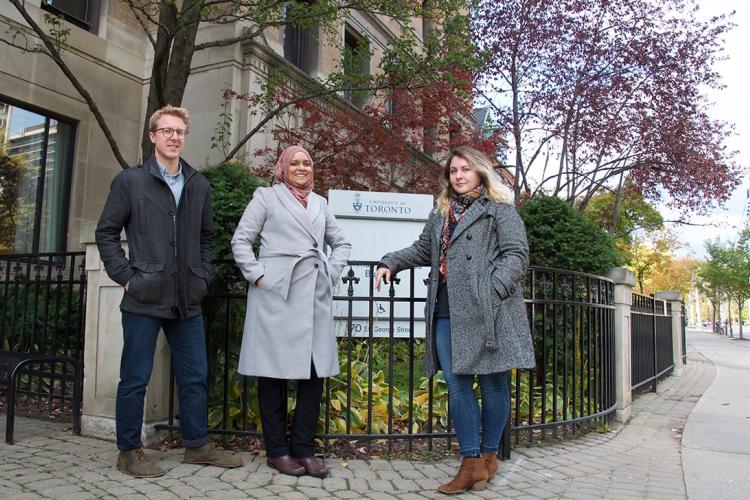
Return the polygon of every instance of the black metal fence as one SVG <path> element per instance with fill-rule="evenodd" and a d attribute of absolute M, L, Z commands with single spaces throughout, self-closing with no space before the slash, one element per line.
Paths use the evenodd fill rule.
<path fill-rule="evenodd" d="M 422 439 L 431 450 L 435 439 L 449 444 L 454 435 L 449 413 L 446 383 L 441 374 L 427 379 L 421 366 L 424 353 L 424 280 L 429 269 L 404 270 L 388 289 L 378 293 L 374 289 L 374 262 L 351 261 L 341 280 L 334 296 L 341 374 L 327 379 L 318 432 L 326 446 L 339 439 L 363 441 L 384 440 L 389 451 L 398 440 L 411 450 L 415 441 Z M 551 269 L 531 268 L 525 286 L 527 310 L 532 327 L 537 363 L 535 370 L 513 370 L 511 420 L 515 443 L 534 440 L 548 432 L 575 433 L 585 428 L 598 426 L 610 419 L 615 409 L 614 378 L 614 286 L 611 280 L 597 276 Z M 246 282 L 232 261 L 220 261 L 215 264 L 215 279 L 204 306 L 209 357 L 209 422 L 212 434 L 258 436 L 259 414 L 255 379 L 236 374 L 246 306 Z M 174 406 L 166 429 L 176 429 Z M 289 408 L 295 407 L 290 397 Z"/>
<path fill-rule="evenodd" d="M 405 441 L 410 450 L 416 440 L 425 440 L 430 449 L 437 438 L 450 445 L 454 435 L 450 418 L 446 384 L 441 374 L 427 379 L 421 366 L 424 353 L 424 281 L 429 269 L 406 270 L 381 294 L 374 290 L 374 262 L 351 261 L 334 294 L 341 374 L 327 379 L 318 436 L 328 445 L 334 440 L 385 440 L 389 449 L 395 441 Z M 600 276 L 543 268 L 530 268 L 524 287 L 527 312 L 532 329 L 537 367 L 533 370 L 513 370 L 511 384 L 511 428 L 514 442 L 531 442 L 549 432 L 560 434 L 573 433 L 608 422 L 615 410 L 614 367 L 614 283 Z M 83 363 L 86 277 L 83 252 L 0 256 L 0 350 L 70 357 Z M 217 261 L 211 292 L 204 303 L 209 361 L 209 422 L 212 434 L 258 436 L 259 414 L 255 379 L 236 374 L 245 315 L 247 283 L 232 261 Z M 634 390 L 649 384 L 655 390 L 657 380 L 672 370 L 671 303 L 633 293 L 631 332 L 632 385 Z M 33 367 L 25 371 L 18 390 L 20 397 L 43 403 L 48 411 L 69 409 L 74 393 L 68 366 Z M 172 383 L 170 419 L 165 428 L 177 430 Z M 683 362 L 685 356 L 685 325 L 682 321 Z"/>
<path fill-rule="evenodd" d="M 82 365 L 84 340 L 86 277 L 84 252 L 55 253 L 0 255 L 0 352 L 31 353 L 71 358 Z M 68 362 L 45 365 L 33 365 L 23 370 L 18 387 L 17 395 L 22 400 L 40 405 L 40 411 L 47 413 L 60 412 L 69 413 L 72 405 L 80 406 L 80 401 L 73 401 L 73 366 Z M 0 383 L 0 389 L 6 392 L 7 386 Z"/>
<path fill-rule="evenodd" d="M 607 278 L 588 274 L 542 268 L 531 268 L 526 280 L 525 295 L 537 361 L 536 370 L 517 372 L 515 377 L 513 430 L 516 444 L 523 433 L 529 443 L 537 431 L 543 434 L 548 428 L 560 428 L 565 432 L 576 432 L 581 424 L 597 426 L 608 421 L 615 411 L 614 330 L 614 283 Z M 522 406 L 527 399 L 530 404 L 529 412 Z M 523 383 L 525 379 L 529 381 L 526 388 Z"/>
<path fill-rule="evenodd" d="M 684 302 L 681 305 L 681 328 L 682 360 L 683 364 L 686 364 L 687 360 L 686 339 L 686 327 L 687 325 L 686 310 Z"/>
<path fill-rule="evenodd" d="M 632 293 L 631 317 L 631 381 L 633 390 L 649 385 L 655 392 L 658 379 L 669 373 L 673 368 L 673 352 L 671 303 L 648 296 Z"/>

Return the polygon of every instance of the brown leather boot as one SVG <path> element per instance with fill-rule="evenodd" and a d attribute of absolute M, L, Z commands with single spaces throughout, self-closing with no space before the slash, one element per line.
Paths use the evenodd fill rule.
<path fill-rule="evenodd" d="M 316 477 L 320 478 L 324 478 L 328 476 L 329 471 L 322 461 L 313 456 L 309 457 L 295 458 L 296 462 L 305 469 L 306 474 Z"/>
<path fill-rule="evenodd" d="M 285 455 L 277 457 L 267 457 L 267 465 L 271 468 L 278 470 L 282 474 L 293 476 L 302 476 L 306 471 L 305 467 L 299 464 L 297 460 L 288 455 Z"/>
<path fill-rule="evenodd" d="M 142 448 L 138 448 L 120 452 L 117 459 L 117 469 L 124 473 L 140 478 L 148 478 L 162 476 L 165 472 L 163 469 L 153 463 L 146 457 Z"/>
<path fill-rule="evenodd" d="M 220 467 L 229 468 L 239 467 L 243 465 L 243 460 L 227 452 L 217 449 L 215 443 L 209 442 L 197 448 L 186 448 L 183 461 L 185 463 L 191 464 L 212 465 Z"/>
<path fill-rule="evenodd" d="M 438 489 L 438 491 L 445 494 L 455 494 L 462 493 L 470 489 L 480 491 L 486 488 L 488 477 L 487 469 L 485 465 L 485 459 L 482 457 L 476 458 L 464 457 L 457 474 L 451 482 L 441 485 Z"/>
<path fill-rule="evenodd" d="M 487 470 L 488 474 L 488 481 L 491 481 L 496 473 L 498 468 L 497 454 L 493 452 L 489 452 L 487 453 L 483 453 L 482 456 L 485 462 L 485 466 Z"/>

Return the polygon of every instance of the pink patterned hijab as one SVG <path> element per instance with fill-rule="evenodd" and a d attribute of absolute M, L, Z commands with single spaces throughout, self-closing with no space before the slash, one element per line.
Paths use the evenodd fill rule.
<path fill-rule="evenodd" d="M 309 193 L 313 190 L 314 182 L 312 175 L 309 181 L 304 187 L 299 188 L 291 184 L 288 179 L 289 168 L 292 160 L 296 153 L 301 152 L 305 153 L 310 160 L 311 164 L 313 163 L 312 157 L 307 150 L 300 146 L 296 145 L 285 148 L 279 157 L 275 166 L 275 181 L 284 184 L 298 201 L 305 207 L 307 207 L 307 200 Z"/>

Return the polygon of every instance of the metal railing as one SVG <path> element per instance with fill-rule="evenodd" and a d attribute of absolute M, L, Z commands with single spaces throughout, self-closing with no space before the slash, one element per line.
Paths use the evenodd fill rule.
<path fill-rule="evenodd" d="M 681 305 L 681 315 L 680 319 L 681 329 L 682 358 L 683 365 L 687 363 L 686 337 L 686 328 L 687 324 L 686 315 L 686 310 L 684 302 Z"/>
<path fill-rule="evenodd" d="M 63 357 L 82 365 L 84 340 L 86 277 L 84 252 L 0 255 L 0 351 L 15 353 L 31 353 L 53 357 Z M 33 365 L 23 369 L 20 376 L 16 395 L 19 399 L 45 406 L 45 412 L 60 411 L 71 413 L 74 405 L 80 407 L 80 401 L 74 401 L 74 368 L 68 360 L 52 364 Z M 2 384 L 3 391 L 7 391 L 7 385 Z"/>
<path fill-rule="evenodd" d="M 415 441 L 424 440 L 429 450 L 437 438 L 449 446 L 454 436 L 449 414 L 447 388 L 441 374 L 428 379 L 422 371 L 425 288 L 426 268 L 405 271 L 379 294 L 374 289 L 374 262 L 351 261 L 335 291 L 334 304 L 341 373 L 326 380 L 318 435 L 328 447 L 332 440 L 383 441 L 390 451 L 395 441 L 404 441 L 410 451 Z M 511 383 L 511 421 L 515 442 L 536 440 L 549 432 L 567 434 L 604 423 L 614 415 L 614 284 L 608 278 L 553 269 L 531 268 L 525 284 L 525 298 L 535 346 L 537 369 L 513 371 Z M 209 359 L 209 424 L 214 435 L 258 436 L 259 414 L 255 379 L 236 374 L 245 314 L 247 284 L 232 261 L 217 261 L 211 292 L 204 303 Z M 177 430 L 175 408 L 171 403 L 169 423 L 161 428 Z"/>
<path fill-rule="evenodd" d="M 537 360 L 537 369 L 522 372 L 521 379 L 516 376 L 514 406 L 514 427 L 516 444 L 522 430 L 527 431 L 527 443 L 532 441 L 534 432 L 541 431 L 542 438 L 546 429 L 560 427 L 564 432 L 577 430 L 582 423 L 596 426 L 609 420 L 615 410 L 614 331 L 614 283 L 609 279 L 594 275 L 544 268 L 530 268 L 526 284 L 525 295 Z M 520 405 L 527 398 L 524 393 L 539 396 L 530 399 L 530 420 L 523 421 Z M 529 388 L 524 391 L 521 384 L 524 374 L 529 378 Z"/>
<path fill-rule="evenodd" d="M 632 293 L 631 320 L 631 381 L 633 391 L 649 384 L 652 391 L 656 391 L 657 381 L 673 370 L 672 331 L 671 303 L 648 296 Z"/>

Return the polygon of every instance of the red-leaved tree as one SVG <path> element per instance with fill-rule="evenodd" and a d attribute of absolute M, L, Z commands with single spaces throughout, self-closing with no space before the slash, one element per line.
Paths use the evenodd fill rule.
<path fill-rule="evenodd" d="M 501 135 L 508 138 L 511 148 L 510 165 L 515 168 L 517 190 L 542 191 L 562 196 L 582 211 L 596 191 L 605 188 L 620 190 L 629 175 L 648 200 L 655 201 L 665 195 L 669 204 L 687 211 L 704 209 L 726 200 L 738 183 L 740 170 L 723 143 L 732 128 L 709 117 L 704 88 L 720 88 L 720 80 L 712 65 L 721 57 L 722 36 L 732 26 L 724 16 L 700 21 L 696 0 L 629 0 L 613 2 L 601 0 L 480 0 L 473 12 L 474 39 L 489 63 L 477 76 L 478 87 L 494 107 Z"/>
<path fill-rule="evenodd" d="M 404 191 L 420 193 L 435 193 L 438 189 L 438 176 L 443 160 L 452 146 L 462 144 L 474 146 L 493 157 L 498 140 L 494 137 L 485 138 L 477 131 L 471 118 L 470 79 L 467 73 L 451 82 L 434 82 L 413 88 L 395 87 L 374 96 L 372 103 L 360 110 L 338 99 L 308 99 L 297 102 L 286 115 L 267 128 L 279 146 L 273 149 L 259 149 L 249 166 L 253 173 L 265 178 L 271 178 L 274 162 L 282 148 L 296 143 L 308 149 L 314 158 L 316 191 L 325 195 L 329 189 L 367 189 L 377 191 Z M 281 101 L 288 99 L 283 89 L 279 89 L 277 98 Z"/>

